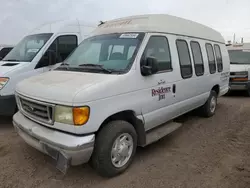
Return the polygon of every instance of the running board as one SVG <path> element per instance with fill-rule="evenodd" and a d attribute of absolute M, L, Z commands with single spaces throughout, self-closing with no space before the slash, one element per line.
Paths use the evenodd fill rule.
<path fill-rule="evenodd" d="M 146 143 L 143 147 L 155 142 L 167 135 L 171 133 L 183 125 L 181 123 L 173 122 L 169 122 L 167 123 L 162 125 L 149 131 L 150 132 L 146 133 Z"/>

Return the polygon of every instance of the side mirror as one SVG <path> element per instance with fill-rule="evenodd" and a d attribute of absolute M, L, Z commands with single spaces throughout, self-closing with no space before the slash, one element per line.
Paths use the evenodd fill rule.
<path fill-rule="evenodd" d="M 154 74 L 158 72 L 158 68 L 157 59 L 153 57 L 147 57 L 142 64 L 141 68 L 141 72 L 143 76 L 146 76 Z"/>
<path fill-rule="evenodd" d="M 50 65 L 55 65 L 56 63 L 56 52 L 52 50 L 47 50 L 44 55 L 45 56 L 48 58 L 49 64 Z"/>

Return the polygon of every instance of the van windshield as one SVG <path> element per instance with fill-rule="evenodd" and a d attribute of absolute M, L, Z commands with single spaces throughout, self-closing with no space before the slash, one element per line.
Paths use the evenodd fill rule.
<path fill-rule="evenodd" d="M 230 59 L 230 64 L 250 64 L 250 50 L 228 50 Z"/>
<path fill-rule="evenodd" d="M 131 64 L 132 64 L 145 34 L 143 33 L 116 33 L 112 34 L 108 34 L 95 36 L 84 40 L 68 58 L 67 58 L 59 69 L 61 70 L 64 68 L 71 71 L 73 70 L 78 71 L 89 72 L 112 73 L 123 72 L 130 68 Z M 67 65 L 67 69 L 63 67 Z"/>
<path fill-rule="evenodd" d="M 4 61 L 8 61 L 27 62 L 31 62 L 40 50 L 43 47 L 53 34 L 51 33 L 44 33 L 42 34 L 38 34 L 30 35 L 25 37 L 12 49 L 8 55 L 7 54 L 3 60 Z"/>

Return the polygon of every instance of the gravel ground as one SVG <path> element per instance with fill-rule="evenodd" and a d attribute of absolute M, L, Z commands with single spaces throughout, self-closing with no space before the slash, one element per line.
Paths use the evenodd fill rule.
<path fill-rule="evenodd" d="M 123 174 L 117 177 L 111 179 L 107 179 L 100 177 L 87 165 L 77 167 L 73 167 L 69 170 L 68 174 L 64 175 L 57 171 L 51 159 L 25 144 L 17 135 L 13 129 L 10 119 L 0 117 L 0 187 L 8 188 L 6 187 L 24 188 L 37 187 L 39 188 L 46 187 L 62 188 L 67 187 L 116 188 L 120 187 L 127 188 L 139 187 L 144 188 L 164 187 L 175 188 L 217 188 L 250 188 L 250 100 L 243 96 L 232 96 L 220 98 L 218 108 L 215 116 L 207 119 L 196 117 L 195 114 L 191 113 L 180 118 L 180 121 L 184 122 L 183 126 L 177 131 L 161 140 L 145 148 L 139 148 L 134 161 L 130 168 Z"/>

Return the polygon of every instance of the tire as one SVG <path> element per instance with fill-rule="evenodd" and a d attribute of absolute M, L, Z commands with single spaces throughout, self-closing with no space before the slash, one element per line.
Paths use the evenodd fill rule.
<path fill-rule="evenodd" d="M 210 117 L 214 115 L 216 110 L 217 104 L 217 94 L 213 89 L 210 93 L 210 95 L 208 99 L 205 104 L 201 107 L 201 115 L 204 117 Z M 214 108 L 213 106 L 214 104 Z"/>
<path fill-rule="evenodd" d="M 100 131 L 97 135 L 93 154 L 91 160 L 91 165 L 101 176 L 106 177 L 113 177 L 124 172 L 128 168 L 132 162 L 136 152 L 137 144 L 137 135 L 135 130 L 133 126 L 129 123 L 125 121 L 119 120 L 115 120 L 117 121 L 112 121 L 106 124 Z M 125 160 L 123 165 L 119 166 L 119 164 L 113 164 L 116 162 L 112 162 L 112 159 L 116 159 L 125 154 L 121 153 L 119 157 L 119 151 L 123 151 L 130 156 L 130 157 Z M 127 148 L 125 142 L 119 142 L 125 145 L 119 145 L 121 150 L 117 149 L 113 149 L 115 145 L 117 139 L 121 140 L 127 137 L 130 142 L 126 142 L 134 145 Z M 114 155 L 111 155 L 112 151 L 114 151 Z M 116 157 L 113 156 L 118 156 Z"/>
<path fill-rule="evenodd" d="M 247 88 L 247 92 L 246 90 L 247 93 L 247 96 L 250 97 L 250 88 Z"/>

